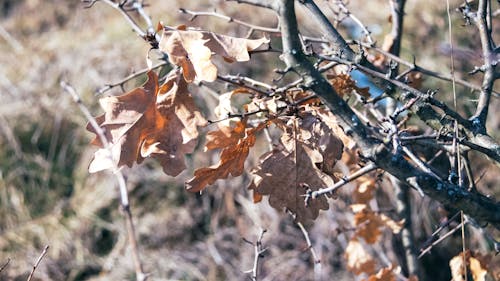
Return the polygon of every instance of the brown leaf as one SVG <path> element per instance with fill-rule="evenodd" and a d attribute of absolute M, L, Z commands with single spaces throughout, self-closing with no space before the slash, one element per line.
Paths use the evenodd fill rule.
<path fill-rule="evenodd" d="M 248 94 L 250 93 L 247 89 L 243 88 L 237 88 L 230 92 L 219 95 L 219 103 L 214 109 L 214 113 L 217 118 L 223 120 L 216 123 L 220 130 L 224 130 L 231 127 L 231 125 L 235 120 L 238 121 L 239 119 L 238 117 L 228 118 L 231 114 L 237 113 L 236 109 L 233 106 L 231 98 L 235 95 L 240 94 Z M 229 131 L 225 132 L 226 134 L 230 133 L 230 129 Z"/>
<path fill-rule="evenodd" d="M 324 108 L 318 107 L 312 107 L 312 112 L 316 115 L 332 130 L 333 134 L 339 138 L 342 142 L 345 148 L 351 151 L 356 145 L 352 138 L 351 138 L 345 134 L 343 129 L 339 125 L 335 116 L 330 110 Z"/>
<path fill-rule="evenodd" d="M 366 279 L 364 280 L 367 281 L 396 281 L 396 277 L 394 273 L 395 268 L 394 268 L 393 264 L 392 266 L 380 269 L 376 274 L 372 275 Z"/>
<path fill-rule="evenodd" d="M 469 264 L 470 270 L 472 274 L 473 278 L 474 281 L 484 281 L 487 273 L 487 269 L 482 266 L 481 262 L 477 259 L 473 257 L 470 257 L 469 260 Z"/>
<path fill-rule="evenodd" d="M 361 88 L 357 86 L 355 81 L 351 77 L 350 75 L 346 74 L 337 74 L 335 75 L 327 75 L 327 77 L 337 93 L 342 97 L 345 95 L 350 95 L 353 91 L 366 98 L 370 97 L 369 87 Z"/>
<path fill-rule="evenodd" d="M 219 163 L 210 167 L 202 168 L 196 170 L 193 178 L 186 183 L 186 188 L 192 192 L 197 192 L 212 184 L 219 179 L 224 179 L 231 175 L 235 177 L 241 175 L 244 169 L 244 163 L 249 153 L 250 148 L 255 144 L 256 138 L 255 133 L 266 126 L 266 123 L 261 123 L 258 127 L 246 129 L 245 128 L 246 123 L 240 121 L 233 130 L 231 134 L 227 135 L 221 130 L 209 133 L 208 141 L 206 147 L 210 149 L 219 148 L 223 148 L 221 154 Z"/>
<path fill-rule="evenodd" d="M 407 77 L 408 77 L 409 83 L 410 86 L 416 89 L 422 89 L 423 77 L 422 73 L 413 71 L 409 73 Z"/>
<path fill-rule="evenodd" d="M 187 30 L 170 30 L 164 32 L 163 36 L 160 43 L 160 49 L 168 54 L 170 62 L 182 67 L 184 76 L 187 82 L 192 82 L 195 78 L 201 81 L 214 81 L 217 76 L 217 68 L 211 61 L 212 52 L 222 56 L 227 61 L 248 61 L 250 57 L 248 52 L 257 48 L 270 41 L 265 37 L 258 39 L 253 39 L 238 38 L 217 34 L 210 32 Z"/>
<path fill-rule="evenodd" d="M 355 212 L 354 222 L 357 227 L 356 230 L 356 235 L 363 238 L 367 243 L 372 244 L 377 242 L 381 234 L 380 228 L 384 227 L 388 227 L 394 233 L 399 233 L 403 227 L 404 221 L 396 222 L 391 219 L 385 215 L 376 213 L 371 210 L 367 205 L 363 204 L 355 204 L 351 205 L 351 209 Z"/>
<path fill-rule="evenodd" d="M 362 204 L 366 204 L 374 197 L 375 187 L 375 183 L 376 183 L 375 179 L 371 177 L 363 176 L 356 181 L 360 184 L 358 184 L 355 189 L 352 196 L 353 196 L 353 200 L 355 203 Z"/>
<path fill-rule="evenodd" d="M 175 176 L 185 169 L 184 154 L 193 152 L 198 134 L 197 126 L 205 126 L 206 122 L 199 112 L 187 88 L 187 84 L 180 75 L 169 76 L 161 89 L 158 85 L 158 76 L 151 70 L 148 74 L 148 81 L 141 87 L 135 89 L 121 96 L 101 98 L 100 103 L 101 107 L 105 110 L 105 114 L 96 118 L 99 125 L 106 131 L 106 137 L 110 143 L 112 152 L 112 159 L 116 162 L 118 167 L 125 165 L 131 167 L 134 162 L 141 163 L 145 157 L 152 156 L 160 161 L 165 173 Z M 89 167 L 89 172 L 95 172 L 113 167 L 114 165 L 101 148 L 96 152 L 94 158 Z M 104 147 L 97 137 L 92 143 Z M 87 125 L 89 131 L 96 133 L 91 126 Z"/>
<path fill-rule="evenodd" d="M 477 253 L 472 253 L 469 251 L 465 251 L 465 260 L 467 269 L 472 276 L 472 281 L 482 281 L 486 280 L 486 276 L 489 270 L 491 270 L 491 275 L 496 281 L 498 276 L 494 276 L 495 273 L 489 268 L 492 265 L 491 260 L 491 256 L 483 256 Z M 451 259 L 449 263 L 452 275 L 452 281 L 460 281 L 465 280 L 464 259 L 463 253 L 461 253 Z"/>
<path fill-rule="evenodd" d="M 452 281 L 464 281 L 465 279 L 464 275 L 465 277 L 464 262 L 463 253 L 460 253 L 460 254 L 452 258 L 449 262 L 452 277 Z"/>
<path fill-rule="evenodd" d="M 298 120 L 293 118 L 286 127 L 281 124 L 281 127 L 285 132 L 280 139 L 288 151 L 293 151 L 296 139 L 310 147 L 311 149 L 319 152 L 319 157 L 315 162 L 321 171 L 331 176 L 334 176 L 334 167 L 337 161 L 341 158 L 343 151 L 343 143 L 337 136 L 335 131 L 331 130 L 327 125 L 314 115 L 306 113 Z M 296 130 L 294 124 L 295 122 L 299 123 Z"/>
<path fill-rule="evenodd" d="M 375 261 L 371 255 L 367 252 L 364 246 L 360 243 L 356 237 L 353 237 L 349 242 L 345 250 L 344 256 L 346 260 L 347 264 L 347 269 L 357 275 L 364 273 L 371 275 L 371 274 L 375 273 Z"/>
<path fill-rule="evenodd" d="M 321 196 L 313 200 L 306 206 L 304 200 L 307 189 L 316 190 L 320 188 L 326 188 L 334 183 L 331 178 L 316 168 L 315 163 L 321 159 L 321 154 L 313 150 L 303 143 L 298 142 L 294 151 L 278 150 L 273 151 L 263 156 L 262 163 L 252 172 L 254 178 L 249 188 L 254 190 L 261 195 L 269 195 L 269 201 L 271 206 L 279 210 L 287 209 L 295 215 L 297 221 L 304 223 L 315 219 L 318 215 L 320 210 L 326 210 L 329 208 L 326 196 Z"/>

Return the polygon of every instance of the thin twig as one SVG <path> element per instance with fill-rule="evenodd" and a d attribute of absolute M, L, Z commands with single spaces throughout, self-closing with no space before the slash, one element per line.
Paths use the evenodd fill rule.
<path fill-rule="evenodd" d="M 481 42 L 482 54 L 484 62 L 482 69 L 484 69 L 484 74 L 483 81 L 476 111 L 473 117 L 479 121 L 479 125 L 485 130 L 486 123 L 490 102 L 491 95 L 494 83 L 496 79 L 495 70 L 496 64 L 499 62 L 494 58 L 498 57 L 493 52 L 493 41 L 491 35 L 491 28 L 488 24 L 487 18 L 490 17 L 491 7 L 489 10 L 487 6 L 491 6 L 491 1 L 483 0 L 479 0 L 477 13 L 475 22 L 479 32 Z"/>
<path fill-rule="evenodd" d="M 33 266 L 33 267 L 27 279 L 27 281 L 31 281 L 31 280 L 33 277 L 35 271 L 39 265 L 41 261 L 46 254 L 49 247 L 49 245 L 46 245 L 43 250 L 42 252 L 38 258 Z"/>
<path fill-rule="evenodd" d="M 146 73 L 151 70 L 154 70 L 161 67 L 166 65 L 170 63 L 166 62 L 163 62 L 149 68 L 146 68 L 139 71 L 133 73 L 119 81 L 114 83 L 108 84 L 107 84 L 103 87 L 97 90 L 95 94 L 97 96 L 101 95 L 115 87 L 119 86 L 122 87 L 127 82 L 133 79 Z"/>
<path fill-rule="evenodd" d="M 418 65 L 414 62 L 410 62 L 405 60 L 398 56 L 391 54 L 391 53 L 364 42 L 358 41 L 353 41 L 353 43 L 375 51 L 398 63 L 399 64 L 407 66 L 409 71 L 413 71 L 417 72 L 445 81 L 452 82 L 452 76 L 435 71 L 427 69 L 423 67 Z M 456 83 L 473 90 L 481 91 L 481 86 L 475 85 L 469 82 L 459 78 L 456 78 L 455 81 Z M 494 92 L 496 96 L 500 97 L 500 92 Z"/>
<path fill-rule="evenodd" d="M 9 257 L 6 262 L 0 267 L 0 273 L 8 266 L 11 260 Z"/>
<path fill-rule="evenodd" d="M 279 26 L 272 28 L 255 25 L 250 23 L 227 16 L 217 12 L 212 12 L 194 11 L 183 8 L 180 8 L 179 11 L 180 12 L 191 16 L 190 20 L 192 21 L 198 17 L 203 16 L 214 17 L 219 18 L 231 23 L 232 22 L 248 28 L 249 28 L 248 37 L 255 31 L 260 31 L 270 33 L 280 33 L 280 29 Z"/>
<path fill-rule="evenodd" d="M 460 230 L 462 226 L 462 223 L 461 223 L 455 227 L 448 232 L 444 235 L 438 239 L 432 242 L 429 246 L 424 249 L 421 250 L 421 252 L 418 257 L 419 259 L 427 253 L 431 251 L 431 249 L 445 239 L 450 236 L 458 230 Z"/>
<path fill-rule="evenodd" d="M 308 231 L 305 228 L 300 222 L 296 222 L 296 223 L 302 232 L 303 235 L 306 241 L 307 245 L 308 248 L 311 253 L 313 259 L 314 267 L 314 279 L 315 281 L 322 280 L 321 267 L 321 261 L 319 257 L 317 255 L 311 242 Z"/>
<path fill-rule="evenodd" d="M 373 44 L 375 42 L 374 41 L 371 36 L 371 32 L 367 29 L 366 25 L 363 24 L 360 19 L 355 16 L 346 6 L 345 2 L 341 0 L 340 1 L 336 1 L 336 4 L 344 14 L 356 23 L 361 29 L 365 35 L 367 40 L 369 44 Z"/>
<path fill-rule="evenodd" d="M 259 265 L 260 258 L 262 258 L 263 254 L 268 249 L 262 247 L 262 241 L 264 234 L 268 231 L 265 229 L 261 229 L 257 239 L 255 243 L 252 242 L 246 239 L 243 239 L 243 241 L 249 244 L 254 246 L 254 261 L 252 269 L 248 271 L 246 271 L 246 273 L 250 273 L 252 275 L 250 277 L 252 281 L 258 281 Z"/>
<path fill-rule="evenodd" d="M 369 163 L 369 164 L 353 173 L 350 176 L 342 178 L 342 179 L 333 185 L 329 187 L 316 190 L 317 191 L 312 191 L 306 195 L 305 201 L 307 205 L 307 203 L 309 199 L 314 199 L 323 194 L 335 192 L 338 189 L 348 183 L 353 181 L 362 176 L 378 168 L 375 163 Z"/>
<path fill-rule="evenodd" d="M 125 178 L 112 156 L 112 149 L 111 145 L 107 139 L 103 130 L 99 125 L 86 106 L 82 102 L 80 97 L 72 86 L 63 81 L 60 86 L 69 94 L 70 94 L 95 131 L 104 147 L 107 150 L 109 159 L 113 165 L 113 172 L 118 183 L 120 194 L 122 210 L 124 211 L 126 220 L 126 226 L 128 235 L 128 239 L 131 247 L 136 276 L 136 281 L 145 281 L 147 277 L 143 270 L 135 234 L 135 229 L 130 208 L 127 188 Z"/>

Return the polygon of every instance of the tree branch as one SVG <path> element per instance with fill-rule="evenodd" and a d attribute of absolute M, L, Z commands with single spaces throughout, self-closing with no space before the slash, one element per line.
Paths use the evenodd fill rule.
<path fill-rule="evenodd" d="M 329 109 L 336 114 L 340 126 L 357 142 L 364 157 L 371 160 L 381 168 L 393 175 L 401 181 L 423 191 L 432 198 L 446 205 L 451 205 L 462 210 L 481 222 L 489 222 L 500 230 L 500 205 L 481 194 L 470 192 L 459 186 L 435 177 L 413 165 L 402 155 L 401 151 L 392 152 L 387 145 L 376 138 L 377 132 L 368 129 L 360 120 L 343 99 L 338 96 L 333 88 L 326 80 L 313 66 L 303 53 L 299 38 L 293 0 L 277 0 L 277 12 L 280 20 L 282 33 L 283 51 L 282 58 L 289 67 L 303 77 L 305 86 L 318 95 Z"/>
<path fill-rule="evenodd" d="M 493 59 L 497 56 L 493 52 L 493 47 L 491 35 L 491 29 L 488 27 L 487 18 L 491 9 L 488 9 L 488 5 L 491 6 L 491 2 L 487 0 L 479 0 L 476 22 L 476 25 L 479 31 L 483 56 L 484 65 L 482 67 L 484 74 L 482 86 L 475 114 L 472 118 L 477 118 L 477 119 L 482 127 L 482 131 L 486 133 L 486 123 L 493 86 L 493 84 L 496 78 L 495 69 L 497 61 Z"/>
<path fill-rule="evenodd" d="M 95 131 L 104 147 L 108 152 L 109 159 L 114 166 L 113 171 L 118 183 L 120 195 L 122 211 L 125 212 L 126 226 L 128 237 L 132 252 L 132 257 L 134 264 L 137 281 L 147 281 L 147 276 L 143 270 L 142 263 L 139 254 L 134 225 L 130 207 L 127 188 L 125 178 L 112 157 L 112 148 L 106 137 L 105 133 L 87 108 L 82 102 L 78 94 L 73 87 L 65 82 L 61 82 L 61 87 L 69 94 L 70 94 Z"/>
<path fill-rule="evenodd" d="M 33 266 L 33 267 L 27 279 L 27 281 L 31 281 L 34 275 L 35 270 L 36 270 L 44 256 L 47 254 L 47 251 L 49 247 L 49 245 L 46 245 L 43 250 L 39 257 L 38 258 Z"/>

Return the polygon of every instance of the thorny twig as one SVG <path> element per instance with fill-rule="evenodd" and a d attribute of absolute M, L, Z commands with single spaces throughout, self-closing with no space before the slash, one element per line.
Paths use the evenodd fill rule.
<path fill-rule="evenodd" d="M 462 212 L 457 212 L 456 214 L 452 216 L 452 217 L 441 224 L 438 229 L 435 230 L 429 238 L 424 244 L 424 246 L 420 249 L 420 253 L 418 257 L 419 259 L 427 253 L 431 251 L 432 248 L 451 235 L 458 230 L 460 230 L 462 226 L 462 222 L 448 232 L 442 236 L 439 235 L 439 231 L 440 232 L 458 217 L 461 213 Z M 467 219 L 464 223 L 468 223 Z"/>
<path fill-rule="evenodd" d="M 255 31 L 260 31 L 268 33 L 280 33 L 279 26 L 272 28 L 255 25 L 244 21 L 233 18 L 217 12 L 216 11 L 212 12 L 196 11 L 189 10 L 184 8 L 179 9 L 179 13 L 180 12 L 191 16 L 190 21 L 192 21 L 198 17 L 202 16 L 206 16 L 218 18 L 225 20 L 229 22 L 235 23 L 245 27 L 249 28 L 246 38 L 250 37 Z"/>
<path fill-rule="evenodd" d="M 339 181 L 333 185 L 329 187 L 316 190 L 317 191 L 308 190 L 306 194 L 304 200 L 307 207 L 309 200 L 315 199 L 321 195 L 334 192 L 338 189 L 346 184 L 355 180 L 360 177 L 377 169 L 377 165 L 373 163 L 370 163 L 350 175 L 351 176 L 344 177 Z"/>
<path fill-rule="evenodd" d="M 126 226 L 128 235 L 128 239 L 131 247 L 136 276 L 136 281 L 145 281 L 147 277 L 143 270 L 142 263 L 139 255 L 139 251 L 136 238 L 135 229 L 130 208 L 127 188 L 125 178 L 112 156 L 112 149 L 111 145 L 106 137 L 104 130 L 99 125 L 86 106 L 82 102 L 80 97 L 72 86 L 63 81 L 60 86 L 72 97 L 95 131 L 104 147 L 108 152 L 107 156 L 113 165 L 113 172 L 118 183 L 120 194 L 122 210 L 124 211 L 126 220 Z"/>
<path fill-rule="evenodd" d="M 359 41 L 353 41 L 352 40 L 353 44 L 359 45 L 365 48 L 373 50 L 396 62 L 401 65 L 404 65 L 409 68 L 404 72 L 410 72 L 414 71 L 445 81 L 452 82 L 452 76 L 450 75 L 427 69 L 419 65 L 417 65 L 415 61 L 411 62 L 403 59 L 402 58 L 384 50 L 367 43 Z M 456 83 L 468 88 L 472 90 L 481 91 L 481 86 L 475 85 L 469 82 L 459 78 L 455 78 Z M 500 97 L 500 93 L 494 92 L 495 96 Z"/>
<path fill-rule="evenodd" d="M 246 239 L 242 240 L 249 244 L 254 246 L 254 261 L 252 269 L 248 271 L 246 271 L 246 273 L 250 273 L 252 275 L 250 277 L 252 281 L 258 281 L 259 265 L 260 258 L 262 258 L 264 253 L 267 251 L 267 248 L 263 248 L 262 244 L 262 240 L 264 235 L 267 231 L 266 229 L 261 229 L 258 238 L 255 243 L 252 242 Z"/>
<path fill-rule="evenodd" d="M 137 35 L 142 38 L 146 41 L 154 48 L 158 48 L 159 39 L 159 35 L 155 31 L 151 19 L 148 14 L 144 11 L 144 7 L 142 1 L 132 0 L 134 1 L 121 1 L 115 2 L 111 0 L 82 0 L 82 2 L 86 4 L 86 8 L 90 8 L 97 2 L 102 2 L 106 4 L 120 12 L 127 21 Z M 132 17 L 129 13 L 131 11 L 136 11 L 142 18 L 146 24 L 146 29 L 144 30 Z"/>
<path fill-rule="evenodd" d="M 129 81 L 148 72 L 148 71 L 157 69 L 158 68 L 162 67 L 169 64 L 168 62 L 163 62 L 148 68 L 146 68 L 139 71 L 133 73 L 119 81 L 114 83 L 108 84 L 107 84 L 103 87 L 97 90 L 95 94 L 97 96 L 101 95 L 115 87 L 119 86 L 123 89 L 123 85 Z"/>
<path fill-rule="evenodd" d="M 49 245 L 46 245 L 43 250 L 39 257 L 38 258 L 33 266 L 33 267 L 27 279 L 27 281 L 31 281 L 32 277 L 33 278 L 35 270 L 36 270 L 44 256 L 47 254 L 47 251 L 49 247 Z"/>
<path fill-rule="evenodd" d="M 308 231 L 305 228 L 300 222 L 295 223 L 297 224 L 301 231 L 305 239 L 307 244 L 307 248 L 311 253 L 314 265 L 314 281 L 318 281 L 322 280 L 321 267 L 321 261 L 317 254 L 316 253 L 310 239 Z"/>
<path fill-rule="evenodd" d="M 477 118 L 482 129 L 485 130 L 486 123 L 490 102 L 491 95 L 494 83 L 497 78 L 495 74 L 495 68 L 498 63 L 497 54 L 493 52 L 494 43 L 492 39 L 491 28 L 488 24 L 488 18 L 490 17 L 491 9 L 491 1 L 485 0 L 479 0 L 475 23 L 479 32 L 484 63 L 483 67 L 484 73 L 483 81 L 476 111 L 473 116 L 473 118 Z"/>

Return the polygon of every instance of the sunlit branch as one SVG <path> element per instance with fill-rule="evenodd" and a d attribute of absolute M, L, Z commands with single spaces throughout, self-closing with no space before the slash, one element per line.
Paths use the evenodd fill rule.
<path fill-rule="evenodd" d="M 123 89 L 123 85 L 129 81 L 142 75 L 147 73 L 148 71 L 157 69 L 164 66 L 170 64 L 167 62 L 162 62 L 150 68 L 146 68 L 139 71 L 133 73 L 119 81 L 114 83 L 108 84 L 107 84 L 103 87 L 97 90 L 95 94 L 97 96 L 101 95 L 110 90 L 114 88 L 119 86 Z"/>
<path fill-rule="evenodd" d="M 280 31 L 279 26 L 274 28 L 265 27 L 256 25 L 224 15 L 220 13 L 216 12 L 212 12 L 194 11 L 182 8 L 178 11 L 191 16 L 190 20 L 192 21 L 198 17 L 205 16 L 219 18 L 228 22 L 233 23 L 249 28 L 249 33 L 248 31 L 247 37 L 251 36 L 252 32 L 259 31 L 269 33 L 279 33 Z"/>
<path fill-rule="evenodd" d="M 104 148 L 108 151 L 107 156 L 113 165 L 113 172 L 117 181 L 119 188 L 122 209 L 125 214 L 128 239 L 131 247 L 136 276 L 136 281 L 143 281 L 147 280 L 147 274 L 144 273 L 139 253 L 136 237 L 134 224 L 129 203 L 128 193 L 125 178 L 112 156 L 112 148 L 103 130 L 99 125 L 88 109 L 83 103 L 79 95 L 72 86 L 63 81 L 61 82 L 61 86 L 65 92 L 66 92 L 71 96 L 94 130 L 102 143 Z"/>
<path fill-rule="evenodd" d="M 47 251 L 49 247 L 49 245 L 46 245 L 43 250 L 39 257 L 38 258 L 33 266 L 33 267 L 27 279 L 27 281 L 31 281 L 37 268 L 44 257 L 47 253 Z"/>

